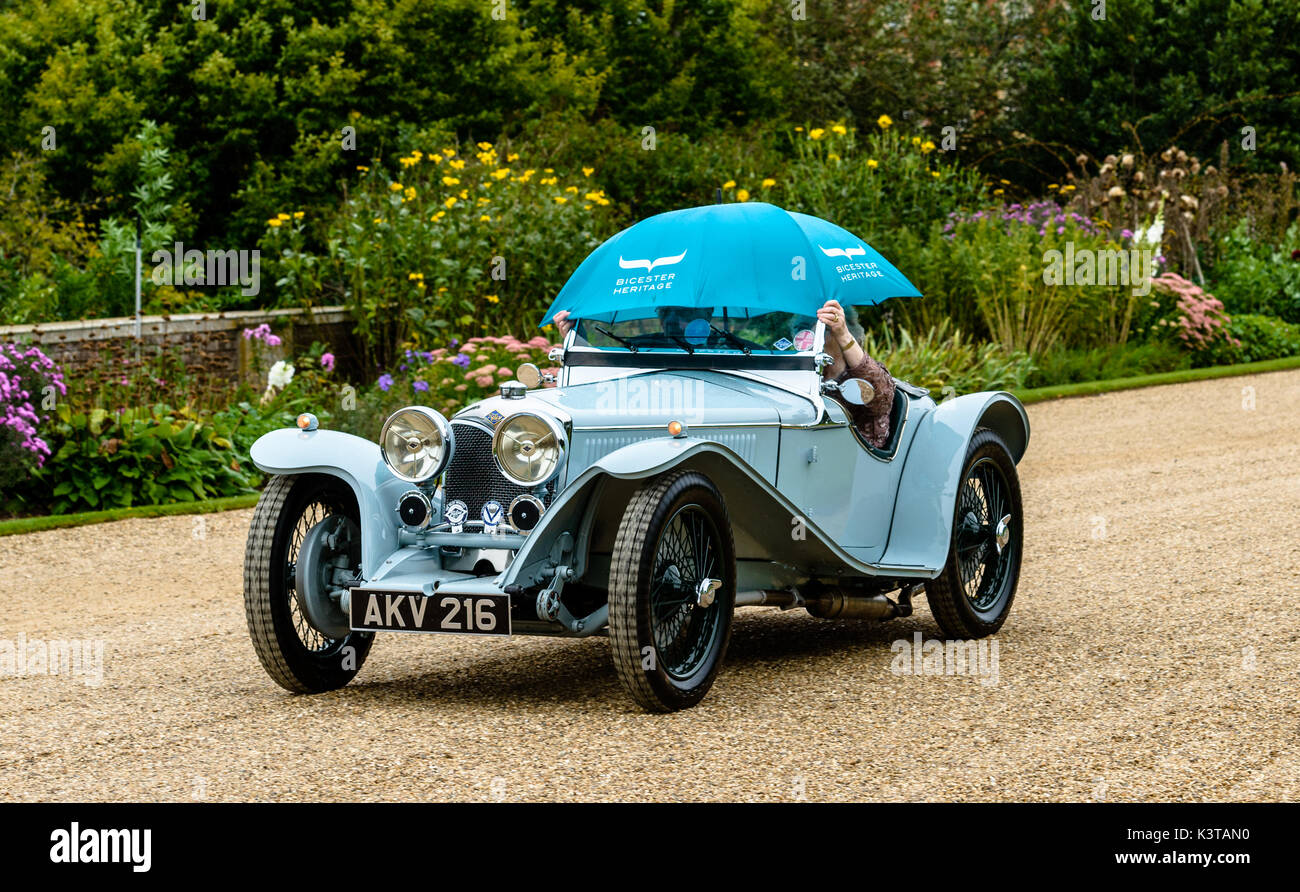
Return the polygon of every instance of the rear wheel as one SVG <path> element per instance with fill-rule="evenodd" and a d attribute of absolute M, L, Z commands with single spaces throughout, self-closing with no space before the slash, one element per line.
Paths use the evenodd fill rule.
<path fill-rule="evenodd" d="M 619 681 L 638 704 L 649 711 L 666 712 L 694 706 L 705 696 L 720 669 L 729 638 L 735 599 L 735 552 L 729 518 L 720 494 L 709 479 L 696 471 L 671 472 L 642 486 L 628 505 L 616 536 L 610 574 L 609 625 L 612 654 Z"/>
<path fill-rule="evenodd" d="M 298 561 L 305 558 L 304 545 L 314 549 L 314 563 L 336 566 L 346 573 L 360 571 L 360 538 L 357 529 L 358 514 L 354 492 L 338 478 L 306 475 L 272 477 L 255 508 L 247 542 L 244 568 L 245 606 L 250 636 L 259 659 L 269 676 L 287 690 L 300 693 L 317 693 L 343 687 L 357 674 L 373 643 L 373 634 L 346 630 L 346 619 L 333 616 L 332 633 L 323 632 L 309 618 L 313 605 L 304 610 L 304 598 L 315 597 L 314 608 L 321 617 L 323 592 L 298 592 Z"/>
<path fill-rule="evenodd" d="M 946 637 L 958 639 L 985 637 L 996 632 L 1006 620 L 1017 589 L 1023 546 L 1023 513 L 1016 465 L 1003 441 L 992 430 L 978 429 L 971 441 L 956 499 L 949 556 L 941 575 L 926 583 L 927 600 L 936 619 Z"/>

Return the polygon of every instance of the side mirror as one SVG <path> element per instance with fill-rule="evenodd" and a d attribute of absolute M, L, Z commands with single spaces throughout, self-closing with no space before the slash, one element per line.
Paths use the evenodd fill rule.
<path fill-rule="evenodd" d="M 524 363 L 517 368 L 516 379 L 530 389 L 536 388 L 541 384 L 542 376 L 538 366 L 532 363 Z"/>
<path fill-rule="evenodd" d="M 556 346 L 551 348 L 548 354 L 548 360 L 553 363 L 562 363 L 564 356 L 564 346 Z"/>
<path fill-rule="evenodd" d="M 830 381 L 823 381 L 821 389 L 823 394 L 832 394 L 837 393 L 848 403 L 860 406 L 866 406 L 875 398 L 876 392 L 873 385 L 865 379 L 849 379 L 841 383 Z"/>

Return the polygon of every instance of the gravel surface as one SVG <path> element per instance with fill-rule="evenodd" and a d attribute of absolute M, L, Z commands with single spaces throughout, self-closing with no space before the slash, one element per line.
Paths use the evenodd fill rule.
<path fill-rule="evenodd" d="M 894 641 L 940 634 L 922 599 L 914 617 L 880 625 L 829 622 L 767 608 L 740 611 L 724 672 L 700 708 L 663 717 L 636 712 L 617 684 L 605 640 L 467 640 L 443 636 L 382 635 L 358 679 L 341 691 L 313 697 L 289 696 L 264 675 L 248 642 L 241 596 L 241 559 L 251 511 L 121 522 L 0 539 L 0 571 L 13 605 L 0 624 L 0 640 L 103 639 L 103 680 L 66 676 L 0 677 L 0 799 L 7 800 L 1274 800 L 1300 797 L 1300 612 L 1300 371 L 1187 384 L 1030 406 L 1034 437 L 1021 470 L 1027 510 L 1026 558 L 1016 604 L 997 640 L 997 675 L 903 675 L 892 671 Z"/>

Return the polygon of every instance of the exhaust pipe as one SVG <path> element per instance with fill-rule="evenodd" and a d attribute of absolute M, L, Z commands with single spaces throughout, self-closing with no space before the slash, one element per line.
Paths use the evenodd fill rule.
<path fill-rule="evenodd" d="M 812 616 L 825 619 L 883 620 L 908 616 L 912 613 L 911 598 L 922 586 L 918 584 L 901 589 L 898 603 L 883 594 L 854 594 L 836 586 L 817 586 L 808 598 L 796 590 L 760 590 L 737 593 L 735 606 L 777 606 L 783 609 L 802 607 Z"/>

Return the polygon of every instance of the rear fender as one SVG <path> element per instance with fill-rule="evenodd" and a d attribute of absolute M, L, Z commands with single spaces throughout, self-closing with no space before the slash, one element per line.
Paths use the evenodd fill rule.
<path fill-rule="evenodd" d="M 325 430 L 303 431 L 296 429 L 280 429 L 265 434 L 254 443 L 250 451 L 252 460 L 259 469 L 269 474 L 325 474 L 339 478 L 350 486 L 357 498 L 362 536 L 362 572 L 365 579 L 373 579 L 385 560 L 399 547 L 399 524 L 395 509 L 401 494 L 412 486 L 393 475 L 383 460 L 379 445 L 372 442 L 343 432 Z"/>
<path fill-rule="evenodd" d="M 931 576 L 937 575 L 946 561 L 949 552 L 955 500 L 970 441 L 978 428 L 985 427 L 995 431 L 1007 446 L 1014 461 L 1019 462 L 1028 447 L 1030 431 L 1029 421 L 1021 403 L 1011 394 L 1003 392 L 980 392 L 945 401 L 925 416 L 914 437 L 906 458 L 895 506 L 890 535 L 880 563 L 891 566 L 924 570 Z"/>

